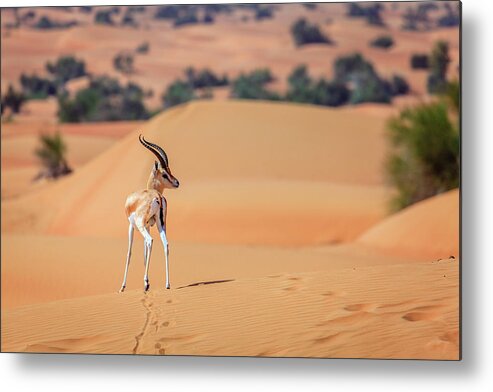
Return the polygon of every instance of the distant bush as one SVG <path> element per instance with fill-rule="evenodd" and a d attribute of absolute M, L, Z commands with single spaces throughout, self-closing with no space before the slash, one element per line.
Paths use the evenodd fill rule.
<path fill-rule="evenodd" d="M 211 71 L 207 69 L 204 69 L 200 71 L 195 70 L 193 67 L 189 67 L 185 72 L 186 77 L 188 82 L 194 89 L 198 88 L 211 87 L 217 87 L 229 85 L 229 81 L 226 75 L 224 75 L 221 77 L 215 74 Z"/>
<path fill-rule="evenodd" d="M 22 89 L 23 94 L 25 95 L 26 99 L 42 99 L 57 94 L 57 83 L 51 80 L 39 77 L 35 74 L 29 76 L 22 73 L 20 77 L 20 82 Z"/>
<path fill-rule="evenodd" d="M 177 17 L 174 21 L 174 27 L 178 27 L 186 25 L 195 24 L 199 23 L 199 20 L 197 14 L 192 10 L 185 13 L 184 13 Z"/>
<path fill-rule="evenodd" d="M 429 56 L 425 54 L 413 54 L 411 58 L 411 67 L 414 69 L 428 69 L 429 67 Z"/>
<path fill-rule="evenodd" d="M 373 66 L 370 62 L 366 61 L 360 53 L 353 54 L 337 58 L 334 64 L 334 71 L 335 79 L 343 82 L 347 82 L 351 80 L 352 75 L 356 73 L 375 73 Z"/>
<path fill-rule="evenodd" d="M 26 99 L 24 95 L 20 92 L 16 91 L 12 85 L 9 85 L 6 94 L 2 97 L 1 102 L 1 112 L 3 113 L 6 108 L 10 108 L 13 113 L 19 113 L 22 106 Z"/>
<path fill-rule="evenodd" d="M 87 75 L 85 64 L 84 60 L 79 60 L 72 56 L 62 56 L 54 63 L 50 62 L 46 63 L 46 69 L 48 73 L 52 75 L 56 82 L 63 84 L 72 79 Z"/>
<path fill-rule="evenodd" d="M 456 27 L 460 25 L 460 17 L 458 9 L 456 10 L 453 9 L 451 4 L 445 3 L 444 5 L 446 10 L 446 14 L 438 19 L 437 23 L 439 27 Z"/>
<path fill-rule="evenodd" d="M 59 108 L 58 115 L 61 122 L 81 122 L 104 121 L 135 120 L 148 118 L 149 114 L 143 102 L 144 94 L 143 90 L 137 85 L 133 83 L 129 83 L 124 86 L 119 84 L 118 80 L 104 76 L 91 79 L 88 87 L 78 91 L 72 100 L 67 94 L 60 95 L 58 99 Z"/>
<path fill-rule="evenodd" d="M 291 28 L 291 32 L 296 46 L 302 46 L 302 45 L 315 43 L 332 44 L 332 41 L 325 35 L 321 32 L 318 26 L 314 24 L 310 24 L 306 19 L 302 18 L 294 23 Z"/>
<path fill-rule="evenodd" d="M 232 82 L 231 96 L 234 98 L 247 99 L 276 100 L 282 99 L 279 95 L 266 89 L 265 85 L 274 80 L 269 69 L 259 69 L 253 71 L 248 74 L 242 74 Z"/>
<path fill-rule="evenodd" d="M 96 24 L 110 25 L 114 25 L 114 22 L 112 18 L 113 12 L 112 10 L 105 9 L 103 10 L 98 10 L 95 15 L 94 20 Z"/>
<path fill-rule="evenodd" d="M 384 35 L 384 36 L 377 37 L 377 38 L 370 42 L 370 45 L 374 47 L 382 48 L 387 49 L 393 46 L 394 45 L 394 41 L 392 37 L 388 35 Z"/>
<path fill-rule="evenodd" d="M 381 12 L 384 6 L 378 3 L 371 5 L 364 6 L 358 3 L 347 3 L 348 10 L 347 15 L 350 17 L 354 17 L 358 18 L 359 17 L 367 19 L 368 24 L 372 25 L 381 26 L 385 26 L 381 16 Z"/>
<path fill-rule="evenodd" d="M 430 58 L 430 72 L 428 78 L 427 84 L 428 92 L 433 94 L 445 92 L 447 86 L 447 82 L 446 77 L 448 66 L 450 62 L 448 51 L 449 50 L 448 43 L 444 41 L 438 41 L 435 45 L 432 51 Z"/>
<path fill-rule="evenodd" d="M 458 130 L 449 119 L 447 105 L 442 102 L 427 104 L 422 104 L 416 107 L 403 110 L 398 117 L 393 118 L 389 123 L 389 135 L 393 148 L 387 163 L 387 171 L 390 182 L 398 190 L 392 204 L 393 210 L 399 210 L 419 201 L 459 186 L 459 148 L 460 139 Z"/>
<path fill-rule="evenodd" d="M 93 8 L 92 6 L 80 6 L 79 9 L 81 12 L 86 13 L 91 13 Z"/>
<path fill-rule="evenodd" d="M 311 10 L 315 10 L 317 8 L 317 4 L 315 3 L 301 3 L 306 9 Z"/>
<path fill-rule="evenodd" d="M 351 103 L 355 104 L 367 102 L 387 103 L 391 102 L 392 94 L 392 88 L 389 82 L 382 79 L 374 72 L 360 72 L 352 75 L 352 82 L 354 85 L 351 95 Z"/>
<path fill-rule="evenodd" d="M 162 97 L 162 100 L 165 108 L 173 107 L 174 106 L 185 103 L 194 99 L 195 98 L 195 94 L 192 86 L 188 83 L 180 80 L 177 80 L 168 86 Z"/>
<path fill-rule="evenodd" d="M 302 65 L 295 68 L 288 78 L 289 88 L 286 96 L 286 100 L 294 102 L 305 103 L 328 106 L 339 106 L 348 102 L 350 95 L 350 91 L 343 83 L 326 81 L 325 79 L 321 79 L 316 82 L 312 80 L 308 74 L 306 66 Z"/>
<path fill-rule="evenodd" d="M 364 59 L 359 52 L 351 55 L 340 57 L 334 63 L 334 71 L 335 79 L 341 83 L 349 82 L 352 84 L 350 101 L 353 103 L 373 102 L 386 103 L 390 102 L 392 97 L 392 84 L 379 76 L 371 63 Z"/>
<path fill-rule="evenodd" d="M 130 74 L 134 72 L 134 57 L 132 54 L 128 53 L 118 53 L 113 59 L 113 65 L 115 69 L 116 70 L 124 74 Z"/>
<path fill-rule="evenodd" d="M 203 18 L 203 23 L 206 24 L 210 24 L 214 23 L 214 19 L 215 21 L 213 14 L 209 13 L 206 13 Z"/>
<path fill-rule="evenodd" d="M 393 75 L 391 81 L 392 95 L 403 95 L 407 94 L 410 90 L 410 88 L 408 82 L 401 76 L 397 75 Z"/>
<path fill-rule="evenodd" d="M 136 48 L 136 52 L 140 54 L 147 54 L 149 51 L 150 46 L 148 42 L 147 41 L 142 43 Z"/>
<path fill-rule="evenodd" d="M 168 19 L 172 20 L 177 18 L 180 14 L 180 10 L 184 8 L 181 6 L 166 5 L 166 6 L 159 6 L 154 16 L 155 19 Z"/>
<path fill-rule="evenodd" d="M 127 11 L 124 15 L 121 21 L 121 24 L 124 26 L 134 27 L 138 27 L 138 24 L 135 19 L 132 13 Z"/>
<path fill-rule="evenodd" d="M 46 16 L 43 16 L 38 20 L 36 24 L 34 24 L 34 27 L 38 29 L 63 29 L 70 28 L 77 25 L 77 21 L 71 21 L 63 22 L 55 21 Z"/>
<path fill-rule="evenodd" d="M 272 7 L 266 6 L 260 6 L 262 7 L 258 7 L 255 12 L 255 19 L 258 20 L 269 19 L 273 18 L 274 14 Z"/>
<path fill-rule="evenodd" d="M 35 151 L 35 153 L 44 168 L 37 176 L 35 179 L 45 178 L 54 179 L 64 175 L 70 174 L 72 171 L 67 162 L 66 155 L 67 148 L 65 142 L 64 142 L 60 133 L 57 133 L 51 136 L 46 134 L 40 135 L 40 146 Z"/>

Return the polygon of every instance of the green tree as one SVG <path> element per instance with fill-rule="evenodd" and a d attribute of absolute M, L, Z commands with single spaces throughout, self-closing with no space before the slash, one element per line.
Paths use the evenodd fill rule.
<path fill-rule="evenodd" d="M 12 85 L 9 85 L 6 94 L 2 97 L 1 104 L 1 110 L 2 114 L 5 108 L 10 108 L 13 113 L 18 113 L 26 99 L 22 92 L 17 92 Z"/>
<path fill-rule="evenodd" d="M 72 56 L 61 56 L 57 61 L 53 63 L 49 62 L 46 63 L 46 69 L 51 76 L 59 83 L 63 84 L 72 79 L 87 75 L 85 64 L 84 60 L 79 60 Z"/>
<path fill-rule="evenodd" d="M 392 145 L 392 149 L 387 164 L 387 172 L 390 182 L 395 188 L 397 192 L 395 197 L 392 201 L 392 209 L 398 210 L 424 199 L 457 187 L 459 186 L 459 133 L 457 128 L 449 118 L 449 108 L 444 100 L 435 103 L 425 104 L 403 110 L 400 114 L 389 122 L 389 137 Z"/>
<path fill-rule="evenodd" d="M 66 175 L 72 172 L 72 170 L 69 166 L 66 159 L 66 154 L 67 148 L 65 142 L 64 142 L 60 133 L 52 135 L 45 134 L 40 136 L 40 146 L 35 151 L 35 153 L 44 168 L 36 178 L 40 178 L 42 177 L 55 179 L 61 176 Z"/>
<path fill-rule="evenodd" d="M 168 86 L 162 97 L 162 100 L 165 108 L 173 107 L 180 104 L 185 103 L 195 98 L 195 94 L 192 86 L 188 83 L 184 82 L 180 80 L 177 80 Z"/>
<path fill-rule="evenodd" d="M 113 65 L 116 70 L 124 74 L 128 75 L 133 73 L 134 71 L 134 57 L 132 54 L 128 53 L 118 53 L 113 59 Z"/>
<path fill-rule="evenodd" d="M 319 43 L 326 44 L 330 44 L 334 43 L 319 29 L 318 25 L 309 23 L 306 19 L 300 18 L 292 25 L 291 30 L 292 35 L 296 46 L 301 46 L 307 44 Z"/>
<path fill-rule="evenodd" d="M 444 41 L 438 41 L 435 45 L 432 51 L 430 58 L 430 71 L 427 82 L 428 92 L 435 94 L 440 93 L 444 93 L 447 87 L 447 81 L 446 77 L 448 66 L 450 62 L 449 52 L 448 54 L 449 48 L 448 43 Z"/>

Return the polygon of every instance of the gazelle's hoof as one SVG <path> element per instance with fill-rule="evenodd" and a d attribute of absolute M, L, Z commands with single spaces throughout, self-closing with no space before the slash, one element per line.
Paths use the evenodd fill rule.
<path fill-rule="evenodd" d="M 125 289 L 125 285 L 124 287 L 123 285 L 119 291 L 119 293 L 123 293 Z"/>
<path fill-rule="evenodd" d="M 148 283 L 146 283 L 144 287 L 144 292 L 147 292 L 149 290 L 150 284 Z"/>
<path fill-rule="evenodd" d="M 170 289 L 170 285 L 168 285 L 167 284 L 166 289 Z"/>

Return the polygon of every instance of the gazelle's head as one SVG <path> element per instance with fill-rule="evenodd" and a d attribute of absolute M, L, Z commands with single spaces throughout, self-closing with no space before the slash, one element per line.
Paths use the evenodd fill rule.
<path fill-rule="evenodd" d="M 139 140 L 143 146 L 150 150 L 158 159 L 155 163 L 152 171 L 149 178 L 148 184 L 148 188 L 156 189 L 161 192 L 165 188 L 179 188 L 179 182 L 172 174 L 168 164 L 168 159 L 166 154 L 163 149 L 159 146 L 150 142 L 146 141 L 142 135 L 139 135 Z"/>

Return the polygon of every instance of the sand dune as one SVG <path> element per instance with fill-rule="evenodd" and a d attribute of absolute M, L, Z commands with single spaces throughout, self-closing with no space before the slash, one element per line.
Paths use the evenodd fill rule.
<path fill-rule="evenodd" d="M 156 290 L 144 295 L 139 291 L 61 301 L 35 306 L 22 307 L 4 313 L 2 320 L 2 346 L 4 351 L 113 353 L 171 355 L 194 355 L 334 357 L 458 359 L 458 261 L 451 260 L 441 263 L 403 264 L 340 269 L 329 272 L 286 273 L 251 279 L 230 279 L 198 283 L 170 290 Z"/>
<path fill-rule="evenodd" d="M 387 192 L 383 184 L 381 168 L 385 153 L 385 140 L 383 134 L 384 119 L 353 115 L 335 110 L 299 105 L 251 102 L 196 102 L 169 111 L 158 116 L 70 176 L 35 194 L 9 202 L 4 211 L 3 230 L 9 232 L 33 232 L 54 234 L 125 238 L 127 229 L 122 208 L 126 195 L 143 187 L 147 180 L 154 157 L 138 143 L 137 136 L 141 131 L 148 139 L 164 146 L 168 153 L 173 171 L 182 184 L 179 191 L 165 192 L 169 202 L 169 232 L 171 238 L 198 241 L 217 241 L 221 238 L 230 243 L 259 243 L 293 245 L 338 242 L 354 238 L 384 216 L 386 212 Z M 265 231 L 252 234 L 259 221 L 265 221 Z M 295 228 L 301 224 L 305 225 L 303 232 Z"/>
<path fill-rule="evenodd" d="M 365 233 L 358 239 L 358 243 L 375 248 L 386 254 L 429 259 L 438 258 L 459 257 L 459 190 L 453 190 L 418 203 L 398 213 L 391 216 Z"/>

